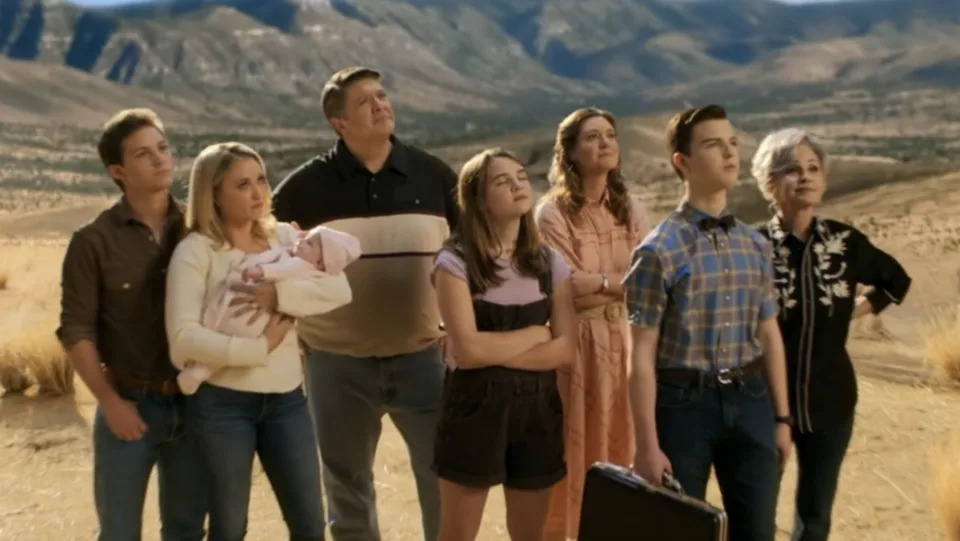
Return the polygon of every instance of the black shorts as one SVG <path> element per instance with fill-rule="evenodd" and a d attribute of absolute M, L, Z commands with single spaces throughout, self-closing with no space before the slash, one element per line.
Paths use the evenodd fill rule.
<path fill-rule="evenodd" d="M 549 488 L 565 477 L 563 406 L 557 388 L 555 371 L 535 372 L 497 367 L 469 370 L 459 369 L 449 373 L 445 385 L 442 409 L 435 446 L 434 469 L 440 478 L 462 485 L 477 487 L 489 487 L 500 484 L 516 489 L 535 490 Z"/>

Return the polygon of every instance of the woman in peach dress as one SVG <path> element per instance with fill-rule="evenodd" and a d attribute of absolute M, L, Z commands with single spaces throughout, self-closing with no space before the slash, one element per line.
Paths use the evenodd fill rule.
<path fill-rule="evenodd" d="M 551 175 L 553 186 L 537 210 L 537 223 L 545 240 L 563 255 L 573 270 L 572 279 L 579 330 L 579 355 L 574 364 L 560 370 L 558 382 L 564 406 L 567 478 L 554 489 L 546 531 L 548 540 L 576 539 L 586 471 L 597 460 L 628 466 L 634 457 L 634 439 L 627 383 L 630 332 L 626 318 L 622 278 L 628 270 L 633 248 L 641 242 L 650 229 L 649 216 L 643 204 L 629 194 L 620 172 L 620 154 L 614 117 L 606 111 L 589 108 L 576 110 L 559 124 Z"/>

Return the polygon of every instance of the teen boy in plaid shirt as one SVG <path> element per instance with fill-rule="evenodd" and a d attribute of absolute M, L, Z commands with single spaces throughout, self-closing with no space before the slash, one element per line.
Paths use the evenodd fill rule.
<path fill-rule="evenodd" d="M 624 281 L 634 340 L 631 398 L 637 441 L 634 469 L 650 482 L 660 482 L 667 471 L 675 477 L 688 494 L 703 500 L 712 465 L 715 471 L 730 524 L 730 541 L 773 541 L 775 533 L 775 514 L 780 474 L 791 449 L 791 425 L 786 390 L 784 349 L 776 318 L 778 310 L 768 241 L 727 212 L 727 191 L 737 183 L 739 172 L 738 141 L 722 107 L 712 105 L 684 111 L 671 120 L 668 130 L 674 168 L 685 184 L 685 197 L 680 206 L 658 225 L 633 253 L 632 267 Z"/>

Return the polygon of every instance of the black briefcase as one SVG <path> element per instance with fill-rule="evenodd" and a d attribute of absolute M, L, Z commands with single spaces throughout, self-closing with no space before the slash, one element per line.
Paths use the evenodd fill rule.
<path fill-rule="evenodd" d="M 665 484 L 674 486 L 667 488 L 653 485 L 627 468 L 608 463 L 600 462 L 589 467 L 586 477 L 578 537 L 578 541 L 727 541 L 727 517 L 724 511 L 700 500 L 684 495 L 681 487 L 668 477 Z"/>

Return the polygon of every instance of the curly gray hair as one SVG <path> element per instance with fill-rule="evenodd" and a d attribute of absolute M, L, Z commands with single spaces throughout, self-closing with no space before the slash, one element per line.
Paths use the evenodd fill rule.
<path fill-rule="evenodd" d="M 768 134 L 761 142 L 752 160 L 751 173 L 765 199 L 774 203 L 772 179 L 775 175 L 789 168 L 795 163 L 794 154 L 796 147 L 802 144 L 807 144 L 818 157 L 823 167 L 827 166 L 827 155 L 820 140 L 815 136 L 799 128 L 786 128 Z"/>

